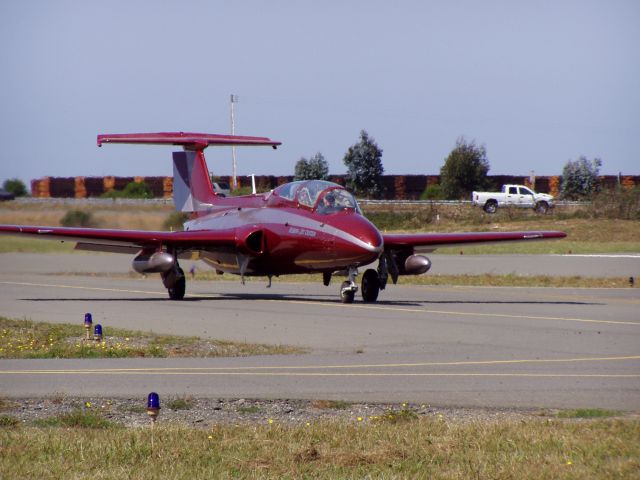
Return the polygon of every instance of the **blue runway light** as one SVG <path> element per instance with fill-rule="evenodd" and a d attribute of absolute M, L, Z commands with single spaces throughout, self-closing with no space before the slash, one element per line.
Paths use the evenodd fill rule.
<path fill-rule="evenodd" d="M 90 331 L 92 324 L 92 314 L 90 313 L 85 313 L 84 320 L 84 326 L 86 330 L 86 339 L 89 340 L 90 336 Z"/>
<path fill-rule="evenodd" d="M 159 414 L 160 406 L 160 401 L 158 393 L 154 392 L 148 393 L 147 408 L 147 413 L 154 422 Z"/>
<path fill-rule="evenodd" d="M 101 341 L 103 337 L 103 330 L 101 325 L 100 324 L 96 324 L 94 328 L 94 340 L 99 341 Z"/>

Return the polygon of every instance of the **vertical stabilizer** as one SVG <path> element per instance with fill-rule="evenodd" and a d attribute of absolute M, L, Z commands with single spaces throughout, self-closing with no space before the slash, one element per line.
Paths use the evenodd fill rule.
<path fill-rule="evenodd" d="M 174 169 L 173 192 L 173 197 L 176 210 L 184 212 L 196 212 L 206 210 L 215 202 L 216 195 L 213 190 L 203 152 L 202 150 L 192 151 L 189 150 L 180 152 L 173 152 L 173 165 Z"/>

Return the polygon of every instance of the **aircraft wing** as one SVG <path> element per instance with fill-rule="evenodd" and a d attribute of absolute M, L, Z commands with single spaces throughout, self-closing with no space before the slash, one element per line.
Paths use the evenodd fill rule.
<path fill-rule="evenodd" d="M 436 248 L 449 246 L 503 242 L 544 240 L 549 239 L 558 239 L 566 237 L 565 232 L 555 231 L 523 231 L 519 232 L 478 232 L 456 233 L 428 233 L 406 234 L 383 234 L 385 250 L 411 250 L 418 253 L 425 253 L 434 251 Z"/>
<path fill-rule="evenodd" d="M 0 225 L 0 234 L 24 236 L 53 240 L 77 242 L 76 249 L 117 253 L 134 253 L 144 248 L 150 248 L 162 246 L 174 247 L 181 250 L 217 247 L 236 247 L 236 233 L 234 229 L 218 231 L 196 231 L 180 232 L 125 230 L 64 227 L 27 226 L 17 225 Z"/>

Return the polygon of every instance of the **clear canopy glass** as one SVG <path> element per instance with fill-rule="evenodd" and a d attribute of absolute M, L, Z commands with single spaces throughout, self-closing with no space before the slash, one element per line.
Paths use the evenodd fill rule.
<path fill-rule="evenodd" d="M 332 182 L 317 180 L 311 180 L 307 181 L 298 181 L 285 184 L 274 190 L 274 194 L 292 201 L 296 200 L 300 204 L 311 208 L 315 208 L 316 212 L 322 214 L 330 214 L 342 211 L 353 211 L 361 213 L 355 197 L 341 186 Z"/>

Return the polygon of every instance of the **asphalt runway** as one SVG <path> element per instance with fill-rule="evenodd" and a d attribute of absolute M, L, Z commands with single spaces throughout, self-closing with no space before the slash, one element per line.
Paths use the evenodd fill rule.
<path fill-rule="evenodd" d="M 10 317 L 82 324 L 85 311 L 108 331 L 110 326 L 239 341 L 297 345 L 312 349 L 308 355 L 205 359 L 0 360 L 0 395 L 15 397 L 66 394 L 77 396 L 133 396 L 155 391 L 164 394 L 208 396 L 218 398 L 278 398 L 337 399 L 353 401 L 414 402 L 443 406 L 562 408 L 597 407 L 631 411 L 640 409 L 640 289 L 581 289 L 388 286 L 376 304 L 342 305 L 338 300 L 338 281 L 325 288 L 322 284 L 277 282 L 268 290 L 264 281 L 238 282 L 188 282 L 186 301 L 169 301 L 157 275 L 146 279 L 84 275 L 102 264 L 106 273 L 127 273 L 130 259 L 123 255 L 32 255 L 0 254 L 0 314 Z M 553 264 L 554 257 L 537 257 L 536 265 Z"/>

